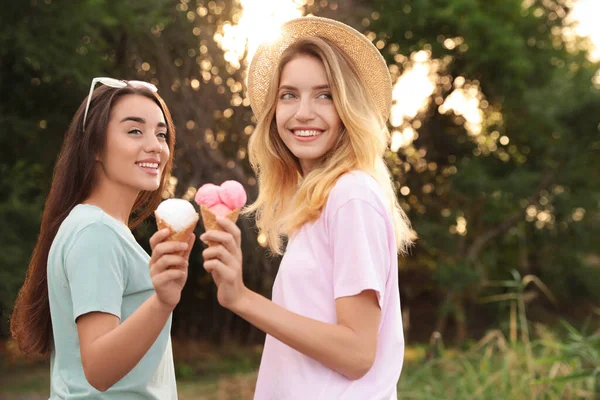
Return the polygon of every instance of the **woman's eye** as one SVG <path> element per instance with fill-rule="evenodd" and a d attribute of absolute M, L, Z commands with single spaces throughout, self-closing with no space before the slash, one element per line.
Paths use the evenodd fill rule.
<path fill-rule="evenodd" d="M 332 98 L 332 97 L 331 93 L 323 93 L 318 96 L 320 98 L 328 99 L 331 100 Z"/>
<path fill-rule="evenodd" d="M 129 130 L 128 134 L 133 134 L 137 135 L 142 134 L 142 131 L 136 128 Z"/>
<path fill-rule="evenodd" d="M 286 92 L 288 93 L 283 93 L 280 97 L 280 99 L 290 99 L 294 98 L 294 95 L 292 93 Z"/>
<path fill-rule="evenodd" d="M 157 136 L 161 138 L 166 140 L 168 138 L 168 134 L 165 132 L 160 132 L 162 133 L 158 133 Z"/>

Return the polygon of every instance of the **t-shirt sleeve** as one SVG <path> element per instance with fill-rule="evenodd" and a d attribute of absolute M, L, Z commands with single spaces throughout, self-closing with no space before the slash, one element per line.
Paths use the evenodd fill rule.
<path fill-rule="evenodd" d="M 84 314 L 91 312 L 102 312 L 112 314 L 120 318 L 123 293 L 125 288 L 125 271 L 126 257 L 123 246 L 115 232 L 109 227 L 101 223 L 95 223 L 89 225 L 78 233 L 66 256 L 65 263 L 65 270 L 71 294 L 74 320 Z"/>
<path fill-rule="evenodd" d="M 332 246 L 333 264 L 334 298 L 337 298 L 356 295 L 366 290 L 372 290 L 376 292 L 379 305 L 382 309 L 384 302 L 385 287 L 391 267 L 388 233 L 384 216 L 372 204 L 362 199 L 351 199 L 334 211 L 330 221 L 330 242 Z"/>

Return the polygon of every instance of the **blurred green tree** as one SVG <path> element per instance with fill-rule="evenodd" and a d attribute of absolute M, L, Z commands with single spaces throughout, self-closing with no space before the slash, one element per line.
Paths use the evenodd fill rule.
<path fill-rule="evenodd" d="M 419 136 L 397 152 L 404 161 L 397 169 L 399 181 L 410 189 L 410 195 L 401 196 L 420 237 L 414 257 L 406 259 L 406 269 L 427 267 L 443 299 L 435 329 L 443 330 L 448 316 L 454 316 L 459 341 L 467 336 L 467 306 L 488 279 L 508 278 L 510 270 L 516 267 L 523 273 L 538 275 L 566 303 L 571 304 L 577 297 L 600 300 L 598 289 L 599 267 L 591 268 L 586 261 L 597 249 L 599 189 L 600 99 L 597 64 L 588 59 L 588 42 L 572 35 L 573 26 L 568 18 L 571 2 L 564 0 L 513 0 L 491 1 L 465 0 L 415 0 L 401 4 L 392 0 L 376 0 L 374 6 L 375 12 L 365 24 L 373 32 L 373 41 L 381 40 L 385 55 L 399 75 L 415 66 L 419 55 L 429 63 L 434 87 L 424 106 L 414 118 L 407 117 L 396 129 L 414 128 Z M 451 108 L 452 97 L 458 93 L 478 102 L 475 118 L 470 118 L 458 107 Z M 419 292 L 412 286 L 411 293 Z"/>
<path fill-rule="evenodd" d="M 472 305 L 487 280 L 506 278 L 512 269 L 539 276 L 566 305 L 582 298 L 600 302 L 599 266 L 589 265 L 597 254 L 598 204 L 600 93 L 592 82 L 599 66 L 589 60 L 585 41 L 569 36 L 568 0 L 490 1 L 473 0 L 349 1 L 308 1 L 304 12 L 340 19 L 365 32 L 387 57 L 393 77 L 405 78 L 412 69 L 427 67 L 431 80 L 431 90 L 419 112 L 392 119 L 394 142 L 388 158 L 398 184 L 400 198 L 420 237 L 412 255 L 401 260 L 403 304 L 412 310 L 413 321 L 419 322 L 419 304 L 432 301 L 438 317 L 435 328 L 442 330 L 451 316 L 459 341 L 467 336 Z M 202 183 L 237 179 L 245 185 L 251 200 L 256 194 L 256 183 L 248 165 L 246 148 L 254 123 L 244 91 L 247 53 L 236 58 L 226 54 L 219 43 L 225 29 L 239 21 L 242 10 L 238 0 L 158 0 L 144 1 L 93 0 L 60 2 L 33 0 L 16 7 L 8 0 L 1 0 L 3 12 L 0 16 L 0 142 L 0 255 L 0 336 L 6 335 L 7 319 L 38 233 L 42 206 L 52 177 L 52 166 L 71 116 L 88 91 L 92 76 L 106 76 L 153 81 L 171 109 L 177 128 L 176 166 L 167 196 L 190 198 Z M 201 267 L 200 242 L 192 254 L 192 270 L 182 301 L 175 313 L 174 334 L 219 341 L 255 342 L 262 335 L 217 304 L 213 282 Z M 251 221 L 242 220 L 247 285 L 268 295 L 279 260 L 267 257 Z M 151 220 L 134 232 L 144 247 L 155 228 Z M 451 104 L 462 96 L 476 103 L 470 114 Z M 415 97 L 419 94 L 406 91 L 398 98 Z"/>

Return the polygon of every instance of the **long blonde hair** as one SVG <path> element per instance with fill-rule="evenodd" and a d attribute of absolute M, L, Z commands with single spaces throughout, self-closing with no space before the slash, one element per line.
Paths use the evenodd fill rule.
<path fill-rule="evenodd" d="M 299 40 L 287 48 L 281 57 L 266 97 L 267 110 L 263 112 L 248 145 L 250 163 L 258 178 L 259 192 L 257 200 L 245 209 L 244 213 L 255 213 L 257 226 L 260 232 L 265 235 L 268 245 L 272 252 L 281 254 L 283 237 L 290 236 L 303 225 L 317 219 L 327 201 L 330 191 L 341 176 L 353 170 L 361 170 L 372 176 L 383 188 L 393 219 L 398 250 L 403 253 L 411 244 L 413 235 L 405 212 L 400 208 L 390 172 L 382 158 L 391 138 L 385 122 L 377 111 L 374 103 L 367 92 L 351 59 L 334 43 L 319 37 L 307 37 Z M 299 161 L 284 144 L 278 133 L 275 118 L 278 88 L 282 71 L 286 64 L 299 55 L 308 55 L 321 61 L 324 66 L 336 109 L 345 128 L 335 145 L 310 172 L 303 176 Z"/>

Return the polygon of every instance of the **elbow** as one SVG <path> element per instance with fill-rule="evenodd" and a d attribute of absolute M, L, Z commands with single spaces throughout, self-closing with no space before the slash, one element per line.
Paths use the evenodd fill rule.
<path fill-rule="evenodd" d="M 92 385 L 95 389 L 101 392 L 106 392 L 110 387 L 111 386 L 97 385 Z"/>
<path fill-rule="evenodd" d="M 91 386 L 95 389 L 101 392 L 106 392 L 112 385 L 100 376 L 99 372 L 95 368 L 91 367 L 87 363 L 83 362 L 83 371 L 86 379 Z"/>
<path fill-rule="evenodd" d="M 110 387 L 110 385 L 109 385 L 85 371 L 84 370 L 86 378 L 89 384 L 95 389 L 101 392 L 106 392 Z"/>
<path fill-rule="evenodd" d="M 364 377 L 370 370 L 372 366 L 372 364 L 368 365 L 364 364 L 366 365 L 356 366 L 351 372 L 350 370 L 346 377 L 350 380 L 354 381 L 358 380 Z"/>
<path fill-rule="evenodd" d="M 375 359 L 375 351 L 364 354 L 358 357 L 353 364 L 352 368 L 347 372 L 346 377 L 350 380 L 354 381 L 363 378 L 371 369 L 374 363 Z"/>

